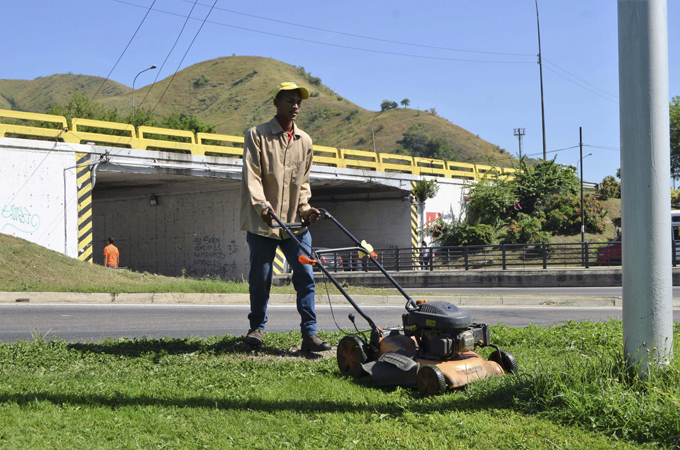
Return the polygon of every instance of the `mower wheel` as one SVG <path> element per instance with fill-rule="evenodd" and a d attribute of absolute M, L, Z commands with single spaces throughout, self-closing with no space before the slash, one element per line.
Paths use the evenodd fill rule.
<path fill-rule="evenodd" d="M 447 387 L 446 381 L 442 371 L 437 367 L 433 365 L 426 365 L 419 370 L 417 376 L 417 386 L 418 390 L 423 397 L 427 397 L 442 394 L 446 391 Z"/>
<path fill-rule="evenodd" d="M 340 340 L 337 349 L 337 361 L 340 372 L 345 375 L 358 376 L 362 374 L 362 369 L 361 364 L 366 363 L 368 359 L 366 349 L 366 344 L 356 335 L 347 335 Z"/>
<path fill-rule="evenodd" d="M 518 369 L 518 365 L 517 361 L 514 356 L 510 353 L 503 350 L 495 350 L 489 357 L 489 361 L 495 362 L 499 364 L 505 373 L 509 374 L 513 374 L 517 373 Z"/>

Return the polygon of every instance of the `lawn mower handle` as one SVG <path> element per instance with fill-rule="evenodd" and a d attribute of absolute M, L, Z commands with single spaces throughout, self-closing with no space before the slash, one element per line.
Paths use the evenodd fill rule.
<path fill-rule="evenodd" d="M 405 307 L 408 311 L 416 310 L 416 303 L 401 287 L 370 252 L 365 251 L 368 257 L 393 285 L 407 300 Z M 325 219 L 329 219 L 342 231 L 359 247 L 362 248 L 361 242 L 356 238 L 326 210 L 322 208 L 318 208 L 321 213 L 321 218 Z"/>
<path fill-rule="evenodd" d="M 379 329 L 370 317 L 364 313 L 358 305 L 322 264 L 318 264 L 319 269 L 328 277 L 335 286 L 361 316 L 366 320 L 373 331 L 379 332 Z M 283 229 L 298 246 L 303 253 L 307 258 L 314 259 L 312 253 L 312 249 L 307 250 L 292 232 L 290 228 L 287 226 L 288 224 L 282 222 L 271 209 L 268 213 L 277 224 L 279 228 Z M 325 210 L 321 210 L 323 219 Z"/>

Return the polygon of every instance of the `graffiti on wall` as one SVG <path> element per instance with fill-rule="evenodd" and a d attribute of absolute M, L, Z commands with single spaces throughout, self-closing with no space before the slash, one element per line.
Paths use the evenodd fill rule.
<path fill-rule="evenodd" d="M 28 208 L 20 205 L 16 205 L 12 204 L 3 206 L 1 214 L 4 224 L 0 230 L 4 233 L 8 230 L 12 231 L 13 229 L 22 233 L 31 234 L 37 231 L 40 227 L 41 220 L 39 215 L 31 213 Z"/>
<path fill-rule="evenodd" d="M 207 235 L 202 237 L 198 237 L 194 239 L 194 245 L 193 260 L 191 265 L 187 270 L 187 275 L 196 277 L 213 276 L 217 276 L 223 279 L 232 279 L 237 270 L 237 264 L 233 256 L 239 253 L 240 249 L 235 240 L 231 240 L 228 244 L 224 245 L 219 237 Z"/>

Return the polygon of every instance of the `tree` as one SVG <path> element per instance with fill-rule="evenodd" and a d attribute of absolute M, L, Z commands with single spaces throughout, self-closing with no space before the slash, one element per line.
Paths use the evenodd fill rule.
<path fill-rule="evenodd" d="M 121 118 L 118 113 L 117 109 L 106 109 L 99 103 L 89 100 L 80 93 L 80 91 L 76 91 L 71 98 L 66 106 L 51 104 L 46 108 L 45 113 L 50 114 L 64 116 L 67 120 L 70 128 L 72 118 L 77 118 L 116 122 L 122 122 Z"/>
<path fill-rule="evenodd" d="M 675 96 L 670 103 L 670 141 L 671 163 L 671 173 L 674 178 L 680 178 L 680 96 Z"/>
<path fill-rule="evenodd" d="M 437 114 L 436 108 L 430 108 L 429 111 L 433 116 L 436 116 Z"/>
<path fill-rule="evenodd" d="M 182 113 L 174 113 L 169 116 L 164 116 L 160 124 L 160 127 L 180 130 L 188 130 L 197 133 L 201 132 L 208 133 L 214 133 L 216 128 L 217 127 L 202 122 L 194 116 Z"/>
<path fill-rule="evenodd" d="M 458 153 L 451 148 L 451 144 L 446 140 L 442 138 L 432 138 L 422 130 L 422 124 L 414 125 L 404 132 L 402 140 L 396 142 L 400 145 L 400 153 L 409 155 L 435 159 L 454 161 L 459 158 Z"/>
<path fill-rule="evenodd" d="M 404 108 L 408 107 L 410 104 L 410 100 L 408 98 L 404 98 L 400 103 Z"/>
<path fill-rule="evenodd" d="M 527 166 L 525 161 L 521 161 L 521 170 L 515 174 L 516 193 L 524 213 L 531 214 L 536 210 L 545 210 L 546 204 L 553 196 L 575 194 L 579 191 L 580 181 L 572 167 L 556 164 L 554 160 L 542 160 L 534 166 Z"/>
<path fill-rule="evenodd" d="M 387 100 L 383 100 L 381 104 L 381 111 L 386 111 L 392 109 L 396 109 L 398 108 L 398 104 L 396 102 Z"/>

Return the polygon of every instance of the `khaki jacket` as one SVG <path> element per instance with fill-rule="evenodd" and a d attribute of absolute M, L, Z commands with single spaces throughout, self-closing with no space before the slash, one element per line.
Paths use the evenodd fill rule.
<path fill-rule="evenodd" d="M 311 195 L 309 180 L 313 156 L 312 139 L 294 124 L 294 134 L 290 141 L 275 117 L 274 118 L 268 122 L 249 129 L 245 135 L 241 192 L 241 229 L 267 237 L 281 239 L 281 231 L 270 228 L 262 219 L 261 215 L 267 207 L 271 207 L 282 222 L 301 222 L 300 215 L 310 207 L 308 202 Z"/>

